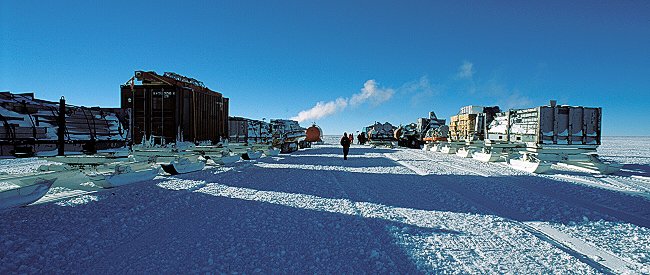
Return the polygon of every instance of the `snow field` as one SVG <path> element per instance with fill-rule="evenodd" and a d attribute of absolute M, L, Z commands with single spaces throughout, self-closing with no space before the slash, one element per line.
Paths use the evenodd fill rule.
<path fill-rule="evenodd" d="M 548 181 L 549 176 L 529 174 L 517 171 L 512 171 L 520 177 L 519 181 L 499 178 L 498 174 L 510 175 L 512 169 L 504 166 L 502 170 L 495 164 L 483 163 L 470 159 L 464 159 L 438 153 L 410 151 L 403 151 L 395 154 L 413 154 L 411 158 L 406 155 L 406 159 L 413 159 L 422 166 L 427 167 L 423 160 L 430 157 L 432 164 L 443 159 L 459 166 L 468 167 L 462 171 L 479 175 L 491 173 L 491 177 L 481 180 L 467 188 L 462 188 L 463 184 L 455 184 L 452 188 L 456 188 L 459 194 L 470 197 L 474 193 L 474 200 L 496 211 L 498 215 L 521 221 L 541 221 L 573 237 L 579 238 L 603 251 L 623 260 L 627 266 L 613 270 L 619 272 L 646 272 L 650 266 L 645 258 L 650 254 L 645 247 L 649 244 L 647 237 L 650 213 L 647 208 L 639 206 L 648 204 L 648 194 L 637 189 L 631 197 L 627 192 L 608 192 L 613 188 L 601 185 L 600 188 L 586 188 L 582 181 L 566 181 L 574 184 L 561 184 L 557 181 Z M 632 180 L 621 176 L 614 176 L 609 180 L 615 184 L 624 185 L 619 179 Z M 580 176 L 591 181 L 603 179 L 599 176 Z M 496 166 L 495 169 L 483 170 L 482 167 L 492 168 L 485 165 Z M 640 242 L 629 242 L 630 238 Z M 616 230 L 621 227 L 628 230 Z M 633 261 L 628 257 L 634 257 Z"/>
<path fill-rule="evenodd" d="M 609 160 L 624 164 L 639 165 L 646 165 L 650 164 L 650 146 L 647 145 L 650 143 L 650 137 L 603 137 L 602 144 L 598 149 L 599 156 Z"/>
<path fill-rule="evenodd" d="M 36 171 L 40 165 L 46 164 L 50 163 L 48 161 L 40 160 L 36 158 L 24 158 L 22 159 L 0 159 L 0 171 L 10 175 L 15 175 L 28 173 Z"/>
<path fill-rule="evenodd" d="M 161 271 L 180 273 L 317 273 L 518 273 L 529 274 L 552 273 L 650 273 L 649 202 L 642 189 L 630 184 L 640 182 L 625 173 L 602 178 L 563 170 L 552 176 L 528 174 L 502 165 L 418 150 L 369 148 L 365 146 L 353 146 L 349 160 L 343 162 L 339 146 L 327 144 L 289 154 L 226 166 L 206 167 L 203 171 L 170 177 L 157 177 L 151 181 L 106 190 L 87 184 L 83 186 L 54 187 L 50 202 L 0 212 L 0 273 L 152 273 Z M 30 166 L 35 159 L 14 163 L 0 161 L 0 168 L 10 170 L 19 165 Z M 70 194 L 70 198 L 57 200 L 56 194 Z M 329 141 L 338 145 L 338 136 Z"/>

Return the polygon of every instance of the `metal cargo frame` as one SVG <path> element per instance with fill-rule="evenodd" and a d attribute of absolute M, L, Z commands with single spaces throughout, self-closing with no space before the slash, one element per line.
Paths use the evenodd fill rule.
<path fill-rule="evenodd" d="M 264 144 L 270 142 L 272 138 L 271 131 L 271 124 L 261 120 L 257 120 L 240 117 L 229 117 L 228 122 L 229 142 L 242 143 Z"/>
<path fill-rule="evenodd" d="M 125 116 L 119 108 L 107 108 L 78 106 L 66 104 L 63 97 L 57 102 L 38 99 L 31 93 L 15 94 L 3 91 L 0 95 L 0 156 L 11 156 L 28 157 L 37 154 L 53 154 L 49 151 L 59 151 L 55 154 L 62 155 L 66 152 L 78 152 L 93 153 L 100 150 L 122 147 L 126 145 L 126 137 Z"/>
<path fill-rule="evenodd" d="M 577 145 L 596 146 L 601 145 L 601 134 L 602 112 L 602 108 L 575 106 L 540 106 L 535 108 L 515 110 L 512 110 L 508 113 L 510 126 L 509 135 L 510 142 L 518 142 L 533 143 L 538 146 L 543 145 Z"/>
<path fill-rule="evenodd" d="M 512 167 L 529 172 L 538 173 L 544 173 L 551 170 L 551 164 L 558 164 L 591 173 L 598 173 L 607 174 L 614 173 L 620 169 L 621 165 L 601 160 L 596 153 L 601 141 L 602 109 L 597 107 L 555 105 L 555 101 L 551 101 L 551 105 L 525 109 L 513 109 L 497 115 L 494 124 L 487 126 L 488 137 L 481 152 L 474 152 L 473 157 L 480 160 L 489 162 L 506 160 Z"/>

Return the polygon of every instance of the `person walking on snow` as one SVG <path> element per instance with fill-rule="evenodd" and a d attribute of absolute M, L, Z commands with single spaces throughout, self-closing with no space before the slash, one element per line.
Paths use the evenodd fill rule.
<path fill-rule="evenodd" d="M 350 139 L 350 144 L 354 144 L 354 138 L 353 133 L 351 133 L 348 135 L 349 141 Z"/>
<path fill-rule="evenodd" d="M 341 137 L 340 143 L 343 148 L 344 161 L 345 160 L 347 160 L 347 156 L 349 152 L 349 150 L 351 143 L 350 139 L 348 137 L 347 133 L 344 133 L 342 139 Z"/>

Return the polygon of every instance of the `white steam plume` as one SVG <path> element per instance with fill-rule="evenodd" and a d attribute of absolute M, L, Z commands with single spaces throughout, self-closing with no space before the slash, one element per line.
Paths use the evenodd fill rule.
<path fill-rule="evenodd" d="M 350 105 L 357 106 L 367 101 L 370 101 L 376 106 L 390 99 L 394 95 L 394 90 L 390 88 L 380 88 L 375 80 L 369 80 L 364 83 L 364 88 L 361 89 L 361 92 L 353 95 L 350 100 Z"/>
<path fill-rule="evenodd" d="M 318 119 L 329 116 L 342 111 L 349 106 L 358 106 L 366 102 L 371 102 L 375 106 L 387 101 L 391 98 L 395 92 L 392 88 L 381 88 L 375 80 L 367 80 L 364 84 L 364 86 L 359 93 L 354 94 L 349 98 L 337 98 L 336 100 L 325 102 L 322 101 L 315 104 L 312 108 L 305 110 L 299 112 L 297 116 L 291 118 L 292 120 L 296 120 L 299 122 Z"/>
<path fill-rule="evenodd" d="M 330 101 L 326 103 L 321 101 L 321 102 L 316 103 L 316 105 L 310 109 L 301 111 L 297 116 L 291 118 L 292 120 L 296 120 L 300 122 L 326 117 L 341 111 L 346 108 L 348 104 L 348 100 L 343 98 L 339 98 L 334 101 Z"/>

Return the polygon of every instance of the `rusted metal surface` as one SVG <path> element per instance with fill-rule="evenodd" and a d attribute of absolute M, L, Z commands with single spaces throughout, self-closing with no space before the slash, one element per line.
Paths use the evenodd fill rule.
<path fill-rule="evenodd" d="M 134 77 L 121 87 L 121 107 L 127 114 L 132 114 L 132 118 L 129 122 L 129 127 L 133 129 L 131 139 L 136 143 L 152 138 L 158 143 L 162 141 L 169 143 L 178 140 L 198 142 L 203 141 L 218 142 L 221 138 L 228 138 L 228 118 L 229 100 L 220 93 L 210 90 L 197 80 L 172 73 L 166 73 L 162 76 L 152 72 L 136 71 Z M 142 83 L 135 85 L 136 80 Z"/>
<path fill-rule="evenodd" d="M 306 131 L 306 139 L 304 139 L 308 142 L 322 142 L 323 133 L 321 128 L 315 124 L 312 124 L 312 126 L 308 127 Z"/>

